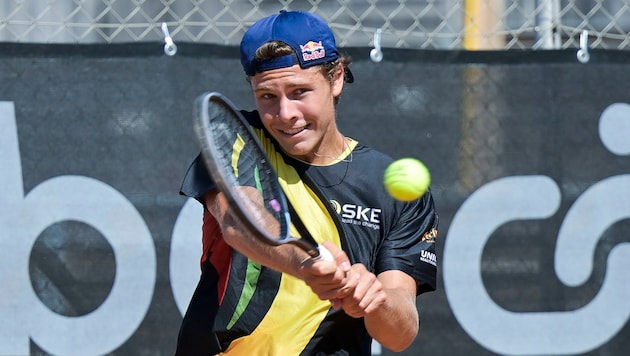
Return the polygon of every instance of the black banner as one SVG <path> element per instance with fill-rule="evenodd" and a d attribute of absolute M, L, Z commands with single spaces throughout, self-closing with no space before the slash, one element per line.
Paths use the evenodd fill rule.
<path fill-rule="evenodd" d="M 578 63 L 574 51 L 475 52 L 384 50 L 384 61 L 376 63 L 369 61 L 369 48 L 352 48 L 354 84 L 347 84 L 338 107 L 338 123 L 343 133 L 398 158 L 412 156 L 423 160 L 432 173 L 432 188 L 441 220 L 438 248 L 439 291 L 418 297 L 422 331 L 405 355 L 485 355 L 622 354 L 630 348 L 630 280 L 627 273 L 630 269 L 630 90 L 630 55 L 622 52 L 592 51 L 590 63 Z M 237 47 L 180 44 L 177 56 L 164 56 L 160 43 L 127 45 L 46 45 L 0 44 L 0 246 L 4 252 L 0 264 L 0 354 L 123 355 L 172 355 L 181 318 L 199 275 L 201 211 L 199 205 L 178 195 L 181 178 L 197 151 L 192 132 L 192 101 L 206 90 L 220 91 L 242 107 L 253 109 L 253 99 L 239 61 Z M 376 345 L 374 354 L 392 354 Z"/>

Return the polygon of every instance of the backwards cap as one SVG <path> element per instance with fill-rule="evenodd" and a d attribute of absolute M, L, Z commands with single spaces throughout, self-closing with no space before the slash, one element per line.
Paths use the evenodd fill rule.
<path fill-rule="evenodd" d="M 307 12 L 283 10 L 279 13 L 264 18 L 254 23 L 244 35 L 240 45 L 241 57 L 241 62 L 245 72 L 249 77 L 258 73 L 270 70 L 288 67 L 299 64 L 302 69 L 336 60 L 339 56 L 334 36 L 329 26 L 318 16 Z M 293 54 L 265 60 L 255 60 L 255 53 L 264 44 L 271 41 L 282 41 L 291 47 L 298 56 Z M 353 77 L 346 67 L 347 74 L 346 81 L 351 82 Z"/>

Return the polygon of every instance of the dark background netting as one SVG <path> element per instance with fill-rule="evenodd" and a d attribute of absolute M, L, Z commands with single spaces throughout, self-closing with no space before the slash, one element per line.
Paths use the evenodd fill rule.
<path fill-rule="evenodd" d="M 469 195 L 483 185 L 498 178 L 516 175 L 547 175 L 561 187 L 562 206 L 551 218 L 539 221 L 514 221 L 496 230 L 484 250 L 482 268 L 485 287 L 498 305 L 515 312 L 571 310 L 586 305 L 597 293 L 606 270 L 607 253 L 616 244 L 629 241 L 630 223 L 620 221 L 602 235 L 590 280 L 581 287 L 567 288 L 555 277 L 553 263 L 556 234 L 570 205 L 590 186 L 606 177 L 628 173 L 629 159 L 609 152 L 599 139 L 598 126 L 601 113 L 614 102 L 630 103 L 628 55 L 593 51 L 590 64 L 578 64 L 573 51 L 476 53 L 402 50 L 392 51 L 379 65 L 368 60 L 369 49 L 347 49 L 354 59 L 352 69 L 357 82 L 347 85 L 337 112 L 341 132 L 396 157 L 415 156 L 424 161 L 432 172 L 432 188 L 441 218 L 438 262 L 452 218 Z M 0 45 L 0 101 L 14 102 L 25 194 L 42 182 L 60 175 L 80 175 L 94 178 L 120 191 L 138 210 L 152 234 L 157 260 L 157 275 L 152 303 L 143 321 L 131 338 L 111 354 L 120 355 L 172 355 L 181 317 L 173 299 L 169 275 L 169 250 L 173 225 L 186 199 L 177 195 L 184 172 L 197 151 L 191 128 L 192 103 L 195 97 L 208 89 L 222 92 L 243 108 L 254 106 L 234 47 L 181 44 L 177 57 L 164 57 L 160 43 L 152 44 L 92 46 L 37 45 Z M 59 314 L 73 317 L 91 312 L 106 299 L 116 274 L 116 262 L 112 249 L 99 232 L 86 224 L 69 221 L 51 225 L 39 236 L 30 254 L 29 269 L 32 287 L 44 305 Z M 472 340 L 453 317 L 440 279 L 440 291 L 417 298 L 422 318 L 421 335 L 405 355 L 486 355 L 493 354 Z M 621 332 L 589 355 L 619 355 L 630 349 L 628 324 Z M 47 354 L 33 342 L 31 354 Z"/>

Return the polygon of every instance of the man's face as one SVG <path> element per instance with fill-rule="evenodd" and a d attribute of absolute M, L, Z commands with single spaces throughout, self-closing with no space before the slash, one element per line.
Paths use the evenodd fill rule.
<path fill-rule="evenodd" d="M 339 155 L 339 148 L 334 143 L 339 140 L 340 135 L 336 128 L 335 117 L 334 97 L 340 95 L 343 85 L 342 75 L 331 84 L 324 76 L 318 67 L 303 69 L 297 65 L 290 67 L 271 70 L 257 74 L 251 78 L 251 83 L 258 109 L 265 127 L 278 142 L 284 151 L 294 157 L 304 161 L 316 164 L 321 162 L 321 157 L 316 156 L 314 152 L 323 155 Z"/>

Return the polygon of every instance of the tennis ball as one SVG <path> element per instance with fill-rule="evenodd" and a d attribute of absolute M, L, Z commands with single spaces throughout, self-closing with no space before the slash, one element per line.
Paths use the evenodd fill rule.
<path fill-rule="evenodd" d="M 421 197 L 426 191 L 430 184 L 430 172 L 422 162 L 414 158 L 402 158 L 391 163 L 384 172 L 384 184 L 387 191 L 394 199 L 402 201 L 412 201 Z"/>

